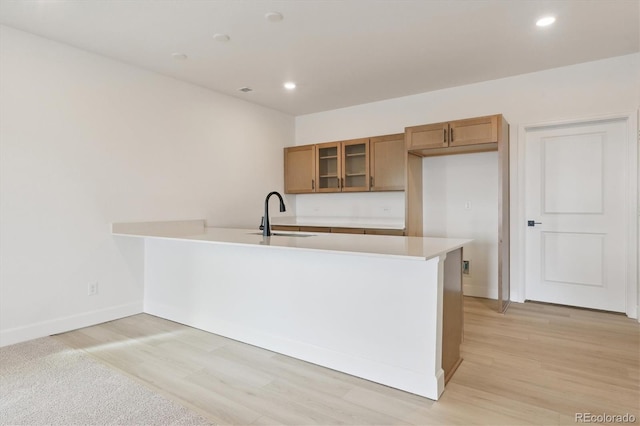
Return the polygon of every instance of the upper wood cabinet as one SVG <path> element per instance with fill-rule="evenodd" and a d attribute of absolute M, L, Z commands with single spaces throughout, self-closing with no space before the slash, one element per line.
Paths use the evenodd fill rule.
<path fill-rule="evenodd" d="M 404 190 L 405 170 L 405 155 L 404 134 L 391 135 L 285 148 L 285 193 L 291 193 L 391 191 Z"/>
<path fill-rule="evenodd" d="M 369 191 L 369 139 L 355 139 L 347 141 L 318 144 L 316 148 L 317 165 L 316 170 L 317 192 L 346 192 Z"/>
<path fill-rule="evenodd" d="M 389 191 L 404 190 L 405 182 L 405 149 L 404 134 L 396 134 L 370 138 L 369 142 L 370 158 L 370 191 Z"/>
<path fill-rule="evenodd" d="M 286 193 L 310 193 L 315 191 L 316 183 L 316 157 L 315 145 L 306 145 L 304 146 L 289 147 L 284 149 L 284 185 Z"/>
<path fill-rule="evenodd" d="M 448 137 L 449 127 L 448 123 L 437 123 L 425 125 L 408 127 L 405 130 L 407 145 L 408 150 L 415 149 L 432 149 L 446 147 L 448 146 Z"/>
<path fill-rule="evenodd" d="M 407 148 L 410 152 L 419 151 L 419 155 L 441 155 L 458 152 L 476 152 L 497 149 L 498 135 L 498 115 L 488 116 L 419 126 L 407 127 L 405 133 Z M 435 150 L 430 153 L 426 150 Z"/>
<path fill-rule="evenodd" d="M 449 123 L 449 147 L 479 144 L 494 143 L 498 143 L 498 116 L 495 115 L 476 118 L 453 121 Z"/>

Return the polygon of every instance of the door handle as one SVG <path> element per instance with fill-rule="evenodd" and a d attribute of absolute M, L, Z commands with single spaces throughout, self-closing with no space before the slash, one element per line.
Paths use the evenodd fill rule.
<path fill-rule="evenodd" d="M 543 224 L 540 222 L 536 222 L 533 220 L 528 220 L 527 222 L 527 226 L 529 227 L 533 227 L 537 224 Z"/>

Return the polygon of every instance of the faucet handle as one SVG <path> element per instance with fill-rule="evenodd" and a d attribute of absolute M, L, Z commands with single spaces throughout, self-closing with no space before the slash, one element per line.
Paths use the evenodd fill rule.
<path fill-rule="evenodd" d="M 262 216 L 261 221 L 261 223 L 259 227 L 259 230 L 264 230 L 264 216 Z"/>

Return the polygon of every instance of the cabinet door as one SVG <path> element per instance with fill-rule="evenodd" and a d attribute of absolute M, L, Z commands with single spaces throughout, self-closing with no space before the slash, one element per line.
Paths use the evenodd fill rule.
<path fill-rule="evenodd" d="M 398 236 L 404 236 L 405 234 L 404 230 L 394 229 L 365 229 L 365 234 L 377 235 Z"/>
<path fill-rule="evenodd" d="M 404 190 L 405 186 L 405 158 L 406 154 L 404 140 L 404 134 L 396 134 L 371 138 L 369 143 L 370 153 L 370 191 L 385 191 Z"/>
<path fill-rule="evenodd" d="M 316 192 L 341 192 L 341 145 L 338 141 L 334 143 L 326 143 L 316 145 Z"/>
<path fill-rule="evenodd" d="M 497 116 L 489 116 L 450 122 L 449 141 L 449 146 L 460 146 L 490 143 L 496 143 L 498 139 L 498 135 Z"/>
<path fill-rule="evenodd" d="M 407 149 L 430 149 L 447 147 L 449 130 L 448 123 L 437 123 L 433 124 L 409 127 L 405 128 L 405 135 L 407 143 Z"/>
<path fill-rule="evenodd" d="M 306 226 L 301 226 L 300 229 L 301 232 L 307 232 L 324 233 L 328 233 L 332 232 L 330 227 L 326 227 Z"/>
<path fill-rule="evenodd" d="M 342 165 L 341 188 L 343 192 L 369 191 L 370 176 L 369 169 L 369 139 L 356 139 L 342 142 Z"/>
<path fill-rule="evenodd" d="M 338 227 L 332 227 L 331 230 L 332 233 L 354 234 L 365 234 L 365 229 L 363 228 Z"/>
<path fill-rule="evenodd" d="M 285 193 L 310 193 L 315 191 L 315 149 L 314 145 L 307 145 L 305 146 L 290 147 L 284 149 L 284 171 Z"/>
<path fill-rule="evenodd" d="M 279 231 L 284 231 L 295 232 L 300 231 L 300 227 L 296 226 L 282 225 L 272 225 L 271 228 L 274 231 L 278 230 Z"/>

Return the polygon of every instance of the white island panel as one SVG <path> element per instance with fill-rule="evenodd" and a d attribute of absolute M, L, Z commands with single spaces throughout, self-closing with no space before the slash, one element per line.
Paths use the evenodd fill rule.
<path fill-rule="evenodd" d="M 442 280 L 438 280 L 440 257 L 420 262 L 395 258 L 377 259 L 373 263 L 370 258 L 297 250 L 266 250 L 262 247 L 228 246 L 156 239 L 148 239 L 146 246 L 145 312 L 334 369 L 434 399 L 438 398 L 445 386 L 440 357 L 442 315 L 438 313 L 442 295 Z"/>

